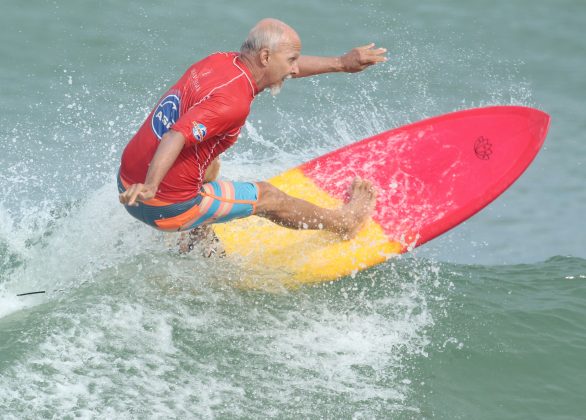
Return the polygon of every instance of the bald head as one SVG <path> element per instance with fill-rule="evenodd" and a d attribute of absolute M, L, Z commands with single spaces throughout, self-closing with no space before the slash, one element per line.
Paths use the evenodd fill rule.
<path fill-rule="evenodd" d="M 279 20 L 271 18 L 266 18 L 258 22 L 250 31 L 247 38 L 241 46 L 241 55 L 259 53 L 262 49 L 266 48 L 272 51 L 276 50 L 283 44 L 300 43 L 299 37 L 295 30 L 283 22 Z"/>
<path fill-rule="evenodd" d="M 299 74 L 298 60 L 301 52 L 301 41 L 296 31 L 283 22 L 276 19 L 268 18 L 260 21 L 253 27 L 247 38 L 241 46 L 240 57 L 251 72 L 259 92 L 267 88 L 271 88 L 271 92 L 274 96 L 279 92 L 285 80 Z"/>

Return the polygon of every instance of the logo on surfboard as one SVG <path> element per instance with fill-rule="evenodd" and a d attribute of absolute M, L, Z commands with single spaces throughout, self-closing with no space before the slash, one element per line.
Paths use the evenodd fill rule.
<path fill-rule="evenodd" d="M 492 144 L 485 136 L 479 136 L 476 140 L 474 147 L 474 151 L 477 157 L 482 160 L 489 160 L 493 152 L 492 148 Z"/>
<path fill-rule="evenodd" d="M 153 113 L 152 122 L 152 128 L 154 133 L 160 141 L 163 136 L 179 118 L 180 106 L 180 98 L 176 93 L 171 93 L 161 100 L 161 101 Z"/>

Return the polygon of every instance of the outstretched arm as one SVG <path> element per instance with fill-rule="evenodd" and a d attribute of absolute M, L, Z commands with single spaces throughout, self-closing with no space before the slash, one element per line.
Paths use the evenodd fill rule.
<path fill-rule="evenodd" d="M 304 77 L 331 72 L 346 72 L 353 73 L 361 71 L 374 64 L 387 61 L 387 57 L 383 56 L 388 51 L 384 48 L 375 48 L 375 44 L 371 43 L 360 47 L 356 47 L 343 55 L 338 57 L 300 56 L 298 61 L 299 73 L 294 77 Z"/>

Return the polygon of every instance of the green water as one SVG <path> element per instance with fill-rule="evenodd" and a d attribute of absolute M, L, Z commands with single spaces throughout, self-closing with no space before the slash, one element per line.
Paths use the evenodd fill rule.
<path fill-rule="evenodd" d="M 586 382 L 586 229 L 582 220 L 586 214 L 584 118 L 586 47 L 582 26 L 586 18 L 586 3 L 581 1 L 443 2 L 326 1 L 322 2 L 102 2 L 33 0 L 3 5 L 0 17 L 0 252 L 0 418 L 311 418 L 584 419 L 583 387 Z M 264 94 L 257 97 L 240 141 L 224 158 L 223 175 L 234 180 L 266 178 L 313 157 L 372 134 L 422 118 L 464 108 L 494 104 L 518 104 L 537 107 L 551 114 L 552 124 L 544 148 L 521 179 L 489 207 L 459 227 L 409 254 L 337 282 L 294 290 L 250 291 L 235 286 L 242 273 L 225 261 L 175 254 L 172 241 L 131 220 L 118 203 L 114 178 L 121 151 L 162 92 L 193 62 L 211 52 L 237 49 L 250 27 L 265 15 L 280 18 L 294 26 L 302 37 L 304 54 L 333 55 L 372 41 L 389 49 L 389 62 L 356 75 L 337 74 L 288 82 L 277 99 Z M 47 293 L 19 298 L 15 294 L 42 289 Z"/>

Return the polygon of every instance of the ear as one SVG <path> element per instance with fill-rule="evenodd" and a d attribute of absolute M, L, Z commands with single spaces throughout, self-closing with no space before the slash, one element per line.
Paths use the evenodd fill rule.
<path fill-rule="evenodd" d="M 267 48 L 262 48 L 259 55 L 261 63 L 261 65 L 264 67 L 268 66 L 269 59 L 270 55 L 269 49 Z"/>

